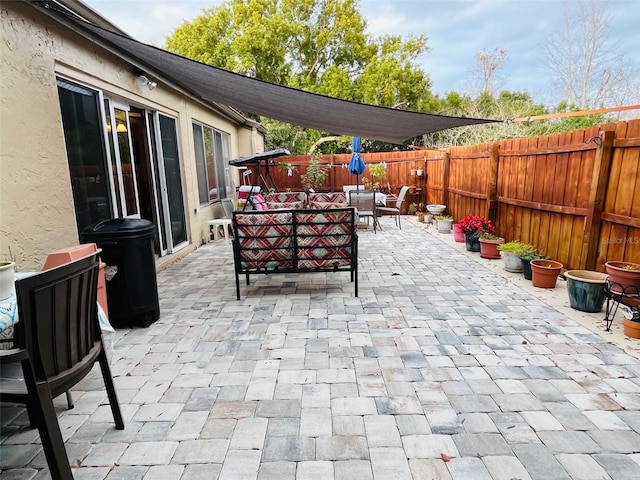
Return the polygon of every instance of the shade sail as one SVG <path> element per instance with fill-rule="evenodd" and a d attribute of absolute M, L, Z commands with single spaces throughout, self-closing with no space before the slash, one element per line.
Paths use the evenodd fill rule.
<path fill-rule="evenodd" d="M 281 86 L 210 66 L 134 40 L 61 13 L 49 10 L 47 13 L 69 26 L 86 38 L 103 46 L 141 67 L 157 72 L 196 97 L 205 101 L 230 106 L 244 112 L 256 114 L 308 128 L 312 128 L 335 134 L 355 136 L 399 144 L 415 136 L 455 127 L 493 122 L 493 120 L 446 116 L 399 110 L 351 102 Z"/>

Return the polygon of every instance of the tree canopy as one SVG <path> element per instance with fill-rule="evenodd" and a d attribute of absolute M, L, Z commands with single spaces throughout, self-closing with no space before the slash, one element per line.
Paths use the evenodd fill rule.
<path fill-rule="evenodd" d="M 451 91 L 443 96 L 432 95 L 430 76 L 419 66 L 418 59 L 430 50 L 426 36 L 385 36 L 374 38 L 366 32 L 367 22 L 359 12 L 359 0 L 225 0 L 222 4 L 208 9 L 191 21 L 185 22 L 166 38 L 166 49 L 198 61 L 273 83 L 342 99 L 375 105 L 436 114 L 503 119 L 566 111 L 579 110 L 583 103 L 570 89 L 581 78 L 576 73 L 561 61 L 567 58 L 555 37 L 548 42 L 561 54 L 552 66 L 568 94 L 567 99 L 553 108 L 536 103 L 528 92 L 497 91 L 502 78 L 501 71 L 508 60 L 507 50 L 500 48 L 490 51 L 483 48 L 477 53 L 471 75 L 477 81 L 474 94 Z M 502 138 L 542 134 L 589 126 L 608 119 L 601 115 L 530 124 L 509 122 L 456 128 L 412 139 L 407 144 L 439 147 L 491 141 Z M 320 138 L 340 132 L 320 132 L 266 118 L 258 118 L 268 129 L 266 144 L 268 149 L 283 147 L 294 153 L 306 153 Z M 574 24 L 567 24 L 567 37 L 573 42 L 586 36 L 584 45 L 594 45 L 586 40 L 603 38 L 602 23 L 588 24 L 589 16 L 582 14 Z M 319 150 L 325 153 L 341 153 L 349 150 L 349 140 L 345 137 L 344 141 L 320 143 Z M 400 147 L 369 140 L 362 144 L 367 151 L 382 151 Z M 600 71 L 598 64 L 583 57 L 581 71 Z"/>
<path fill-rule="evenodd" d="M 418 57 L 428 51 L 427 38 L 423 35 L 413 37 L 387 36 L 375 38 L 366 33 L 366 22 L 360 13 L 358 0 L 228 0 L 221 4 L 206 10 L 192 21 L 185 22 L 166 38 L 166 49 L 198 61 L 270 82 L 324 95 L 386 107 L 404 108 L 416 111 L 430 112 L 433 102 L 430 77 L 417 64 Z M 267 139 L 296 152 L 305 152 L 323 133 L 294 126 L 282 125 L 272 120 L 266 120 L 273 137 Z"/>

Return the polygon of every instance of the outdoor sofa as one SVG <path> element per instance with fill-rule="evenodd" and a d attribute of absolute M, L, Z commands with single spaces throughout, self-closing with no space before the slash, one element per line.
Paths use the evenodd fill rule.
<path fill-rule="evenodd" d="M 233 248 L 237 299 L 240 300 L 240 275 L 245 275 L 247 286 L 251 274 L 304 273 L 302 272 L 335 272 L 346 271 L 350 272 L 350 281 L 354 283 L 355 296 L 358 297 L 357 258 L 358 239 L 357 235 L 358 215 L 354 208 L 327 208 L 325 209 L 292 209 L 237 211 L 233 213 Z"/>

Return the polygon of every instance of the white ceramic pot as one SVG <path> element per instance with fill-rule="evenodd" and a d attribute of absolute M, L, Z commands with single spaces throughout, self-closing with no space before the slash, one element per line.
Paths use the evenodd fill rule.
<path fill-rule="evenodd" d="M 439 233 L 448 233 L 451 231 L 453 220 L 437 220 L 437 229 Z"/>
<path fill-rule="evenodd" d="M 509 252 L 501 251 L 500 254 L 504 264 L 504 269 L 509 272 L 519 273 L 523 271 L 523 267 L 522 262 L 519 255 L 513 252 Z"/>
<path fill-rule="evenodd" d="M 14 288 L 15 278 L 15 262 L 3 261 L 0 264 L 0 300 L 3 300 L 9 297 Z"/>
<path fill-rule="evenodd" d="M 427 210 L 433 215 L 441 215 L 447 207 L 445 205 L 437 204 L 430 204 L 426 206 Z"/>

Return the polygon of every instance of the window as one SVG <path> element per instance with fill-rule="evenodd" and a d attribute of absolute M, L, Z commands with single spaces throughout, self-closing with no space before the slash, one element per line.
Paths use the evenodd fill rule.
<path fill-rule="evenodd" d="M 195 123 L 193 125 L 194 145 L 199 197 L 200 204 L 206 204 L 210 202 L 227 198 L 230 190 L 230 184 L 228 163 L 230 155 L 229 135 Z"/>

